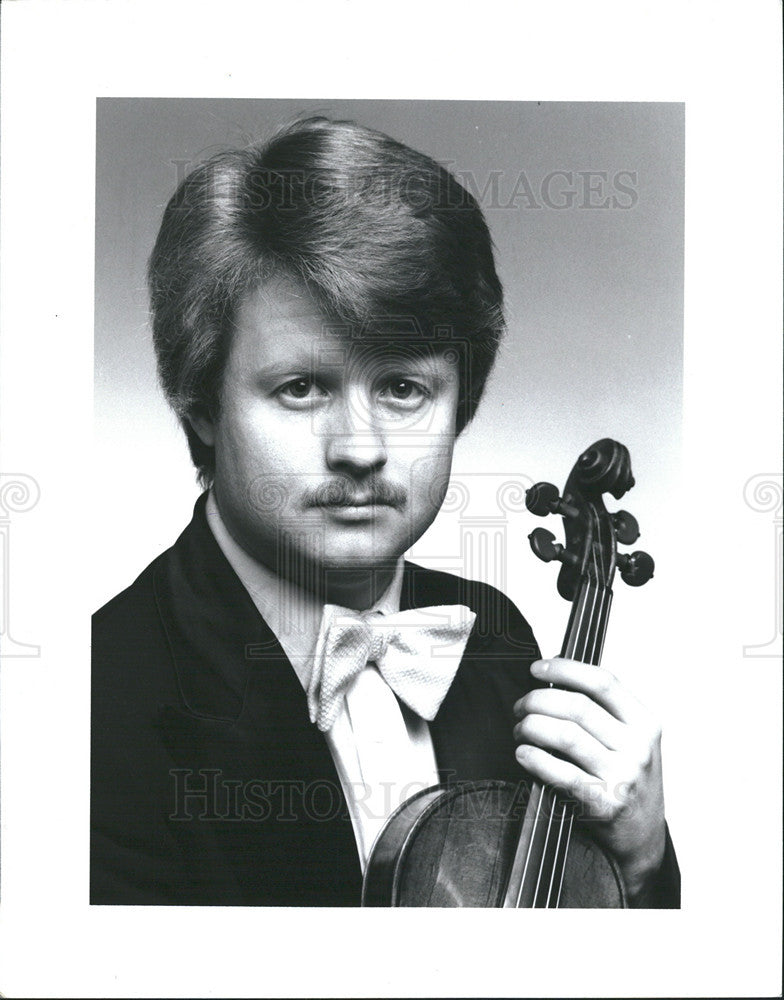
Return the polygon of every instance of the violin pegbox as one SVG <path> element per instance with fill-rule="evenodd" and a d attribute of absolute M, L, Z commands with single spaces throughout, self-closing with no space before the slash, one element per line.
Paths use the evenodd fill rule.
<path fill-rule="evenodd" d="M 552 533 L 542 528 L 534 529 L 529 536 L 532 551 L 543 561 L 559 560 L 562 564 L 558 580 L 558 592 L 567 600 L 574 600 L 579 588 L 587 583 L 609 591 L 616 567 L 625 583 L 640 587 L 653 576 L 654 561 L 647 553 L 639 551 L 626 555 L 617 553 L 617 543 L 632 544 L 639 538 L 639 526 L 634 516 L 624 510 L 608 513 L 602 495 L 609 492 L 617 501 L 634 485 L 629 452 L 625 446 L 611 439 L 603 439 L 594 443 L 580 455 L 569 476 L 561 496 L 553 483 L 536 483 L 526 492 L 526 506 L 531 513 L 541 517 L 555 512 L 564 518 L 566 545 L 559 545 Z"/>

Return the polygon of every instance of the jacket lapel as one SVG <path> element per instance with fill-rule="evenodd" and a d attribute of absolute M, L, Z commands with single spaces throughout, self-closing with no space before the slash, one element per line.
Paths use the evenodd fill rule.
<path fill-rule="evenodd" d="M 305 693 L 284 651 L 219 548 L 205 519 L 206 494 L 198 500 L 192 521 L 163 560 L 157 564 L 154 581 L 156 603 L 167 637 L 181 699 L 179 704 L 161 706 L 159 732 L 173 764 L 202 788 L 209 779 L 216 820 L 204 836 L 242 880 L 253 878 L 243 866 L 254 853 L 252 872 L 273 868 L 283 896 L 270 901 L 300 903 L 299 895 L 317 898 L 320 889 L 307 881 L 308 858 L 326 850 L 345 860 L 331 890 L 358 894 L 360 866 L 342 787 L 325 739 L 310 722 Z M 339 902 L 326 886 L 324 902 Z M 302 882 L 293 869 L 306 874 Z M 231 822 L 244 817 L 248 823 Z"/>

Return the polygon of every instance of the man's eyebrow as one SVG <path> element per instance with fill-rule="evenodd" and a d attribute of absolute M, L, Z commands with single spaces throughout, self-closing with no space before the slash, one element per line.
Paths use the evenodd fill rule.
<path fill-rule="evenodd" d="M 291 345 L 287 350 L 285 357 L 271 361 L 260 360 L 258 364 L 252 363 L 253 376 L 261 378 L 279 377 L 300 371 L 313 372 L 319 370 L 341 368 L 345 366 L 345 359 L 339 355 L 331 357 L 323 355 L 319 352 L 314 352 L 312 348 L 299 348 L 295 345 Z"/>
<path fill-rule="evenodd" d="M 297 356 L 294 352 L 292 355 L 284 360 L 263 364 L 253 366 L 253 375 L 260 378 L 284 376 L 290 373 L 300 370 L 312 370 L 315 366 L 313 357 Z"/>
<path fill-rule="evenodd" d="M 392 351 L 385 354 L 382 347 L 378 353 L 378 359 L 382 362 L 395 367 L 402 367 L 411 366 L 424 367 L 432 369 L 441 368 L 444 364 L 448 365 L 452 364 L 441 353 L 426 349 L 418 350 L 409 348 L 401 350 L 399 345 L 395 344 Z"/>

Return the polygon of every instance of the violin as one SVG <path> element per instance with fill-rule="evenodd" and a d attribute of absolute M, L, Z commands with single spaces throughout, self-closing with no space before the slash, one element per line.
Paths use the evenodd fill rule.
<path fill-rule="evenodd" d="M 423 790 L 403 803 L 390 817 L 373 845 L 364 877 L 362 900 L 364 906 L 433 906 L 607 908 L 627 906 L 623 879 L 614 858 L 592 839 L 577 815 L 576 804 L 558 791 L 522 774 L 520 784 L 491 780 L 440 785 Z M 646 552 L 618 553 L 616 544 L 632 545 L 640 535 L 636 519 L 623 509 L 610 514 L 602 498 L 607 492 L 619 501 L 634 485 L 628 448 L 610 438 L 595 442 L 578 457 L 561 495 L 552 483 L 536 483 L 526 494 L 526 507 L 535 516 L 560 515 L 564 521 L 565 545 L 559 544 L 549 530 L 536 527 L 529 536 L 530 545 L 539 560 L 561 562 L 557 585 L 558 593 L 572 604 L 560 656 L 596 665 L 600 663 L 609 617 L 615 571 L 629 586 L 641 586 L 653 576 L 654 561 Z"/>

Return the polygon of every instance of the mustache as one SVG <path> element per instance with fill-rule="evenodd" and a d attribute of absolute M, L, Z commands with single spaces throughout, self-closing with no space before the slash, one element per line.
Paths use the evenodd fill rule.
<path fill-rule="evenodd" d="M 362 488 L 347 480 L 331 480 L 306 491 L 304 498 L 305 505 L 315 507 L 345 507 L 369 505 L 385 505 L 401 509 L 407 502 L 407 492 L 400 486 L 381 480 L 375 481 Z"/>

